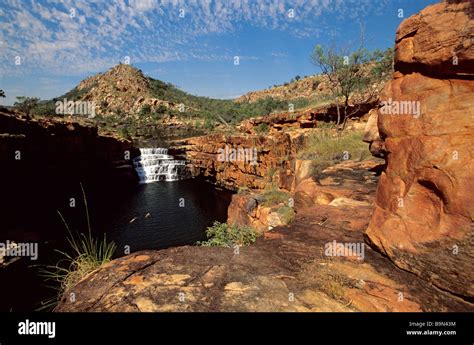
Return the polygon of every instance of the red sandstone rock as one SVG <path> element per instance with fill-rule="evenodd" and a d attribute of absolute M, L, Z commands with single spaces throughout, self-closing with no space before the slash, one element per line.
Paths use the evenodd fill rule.
<path fill-rule="evenodd" d="M 363 261 L 353 256 L 328 256 L 325 250 L 327 243 L 364 243 L 364 233 L 373 207 L 358 204 L 344 207 L 321 205 L 299 210 L 293 222 L 288 226 L 281 226 L 260 236 L 254 245 L 242 247 L 237 254 L 233 248 L 188 246 L 154 251 L 138 252 L 112 261 L 82 279 L 75 287 L 65 292 L 55 310 L 60 312 L 71 311 L 215 311 L 438 311 L 468 311 L 473 309 L 471 304 L 436 288 L 431 284 L 412 274 L 397 268 L 387 259 L 364 244 Z M 327 177 L 346 188 L 345 182 L 350 180 L 353 197 L 358 200 L 363 197 L 371 199 L 375 191 L 376 181 L 367 178 L 369 162 L 346 162 L 327 170 Z M 234 200 L 245 211 L 258 213 L 247 194 L 237 194 Z M 69 297 L 72 292 L 77 296 L 73 303 Z M 185 300 L 178 299 L 180 293 L 184 294 Z M 294 297 L 293 301 L 288 299 L 290 292 Z"/>
<path fill-rule="evenodd" d="M 419 102 L 420 114 L 387 114 L 384 108 L 379 109 L 378 124 L 381 140 L 371 135 L 378 150 L 383 149 L 387 157 L 387 168 L 380 178 L 376 199 L 376 207 L 367 231 L 368 239 L 399 266 L 420 276 L 441 288 L 461 296 L 474 297 L 474 160 L 472 154 L 474 143 L 474 81 L 464 75 L 474 73 L 473 17 L 474 5 L 471 1 L 448 1 L 428 7 L 416 15 L 404 21 L 397 32 L 396 44 L 395 79 L 386 85 L 380 100 Z M 458 59 L 458 65 L 452 65 L 453 52 Z"/>
<path fill-rule="evenodd" d="M 278 226 L 287 225 L 292 219 L 284 216 L 286 215 L 282 212 L 285 205 L 283 203 L 272 205 L 263 205 L 264 197 L 256 193 L 244 193 L 242 194 L 234 194 L 231 202 L 228 208 L 228 216 L 227 223 L 245 226 L 250 226 L 258 231 L 263 233 Z"/>
<path fill-rule="evenodd" d="M 422 69 L 429 73 L 449 75 L 467 73 L 472 75 L 474 67 L 474 43 L 472 38 L 474 30 L 474 8 L 471 1 L 467 0 L 461 1 L 454 1 L 450 0 L 429 6 L 419 13 L 402 22 L 397 31 L 395 64 L 396 70 L 407 70 L 413 71 Z M 458 63 L 453 63 L 457 57 Z"/>
<path fill-rule="evenodd" d="M 255 217 L 256 213 L 257 204 L 257 200 L 253 197 L 247 194 L 234 194 L 228 209 L 228 218 L 227 222 L 230 224 L 249 225 L 251 224 L 250 217 Z"/>
<path fill-rule="evenodd" d="M 186 151 L 186 158 L 190 163 L 193 176 L 203 176 L 208 178 L 216 184 L 230 190 L 236 190 L 240 187 L 246 187 L 254 189 L 262 189 L 272 184 L 271 175 L 279 168 L 291 168 L 287 160 L 296 150 L 296 139 L 285 133 L 278 133 L 274 135 L 262 136 L 241 134 L 233 135 L 216 134 L 186 139 L 175 143 L 175 148 Z M 251 150 L 253 155 L 250 160 L 244 155 L 234 157 L 230 154 L 226 156 L 220 157 L 222 150 L 230 152 L 237 149 Z M 274 175 L 275 180 L 279 177 Z"/>
<path fill-rule="evenodd" d="M 378 112 L 376 109 L 372 109 L 369 113 L 369 117 L 365 126 L 365 133 L 363 139 L 364 143 L 365 142 L 371 143 L 369 148 L 372 154 L 377 157 L 383 157 L 383 145 L 381 145 L 381 140 L 378 128 Z"/>

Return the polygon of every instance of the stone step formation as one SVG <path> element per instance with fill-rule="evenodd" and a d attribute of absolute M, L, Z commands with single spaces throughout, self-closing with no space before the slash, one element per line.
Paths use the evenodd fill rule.
<path fill-rule="evenodd" d="M 177 160 L 172 156 L 168 154 L 168 148 L 140 148 L 140 156 L 133 159 L 133 164 L 139 178 L 139 183 L 147 183 L 159 181 L 175 181 L 186 178 L 186 160 Z"/>

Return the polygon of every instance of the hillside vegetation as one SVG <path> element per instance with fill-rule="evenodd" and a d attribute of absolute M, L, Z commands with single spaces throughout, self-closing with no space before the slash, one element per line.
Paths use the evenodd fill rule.
<path fill-rule="evenodd" d="M 224 100 L 192 95 L 167 82 L 145 76 L 141 70 L 126 64 L 119 64 L 105 72 L 97 74 L 82 81 L 75 88 L 63 95 L 48 101 L 40 101 L 30 113 L 34 116 L 66 116 L 57 113 L 55 104 L 58 100 L 94 102 L 95 116 L 84 117 L 80 121 L 90 121 L 98 125 L 101 130 L 115 133 L 128 138 L 152 136 L 153 128 L 160 126 L 171 127 L 175 130 L 198 131 L 205 132 L 230 129 L 244 119 L 318 106 L 332 102 L 330 85 L 323 74 L 301 78 L 297 76 L 290 82 L 265 90 L 250 93 L 235 100 Z M 366 72 L 368 81 L 377 83 L 386 79 L 390 71 L 393 51 L 389 50 L 383 52 L 375 52 Z"/>

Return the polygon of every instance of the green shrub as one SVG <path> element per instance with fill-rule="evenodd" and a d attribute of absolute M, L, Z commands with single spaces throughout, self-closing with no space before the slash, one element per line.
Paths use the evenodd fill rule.
<path fill-rule="evenodd" d="M 269 188 L 271 189 L 266 189 L 262 194 L 263 199 L 264 199 L 262 203 L 263 206 L 271 206 L 276 205 L 282 203 L 287 204 L 289 199 L 290 199 L 290 194 L 287 192 L 280 190 L 276 188 Z"/>
<path fill-rule="evenodd" d="M 33 109 L 37 107 L 38 106 L 39 98 L 33 97 L 17 96 L 19 97 L 16 97 L 18 101 L 14 103 L 14 107 L 25 113 L 26 115 L 30 115 Z"/>
<path fill-rule="evenodd" d="M 133 138 L 132 137 L 127 127 L 121 127 L 119 131 L 120 135 L 124 138 L 129 140 Z"/>
<path fill-rule="evenodd" d="M 41 101 L 42 102 L 39 102 L 37 106 L 32 109 L 31 112 L 33 115 L 46 116 L 56 116 L 56 107 L 54 103 Z"/>
<path fill-rule="evenodd" d="M 271 167 L 268 171 L 267 174 L 268 178 L 268 182 L 273 183 L 274 178 L 278 171 L 279 170 L 275 167 Z"/>
<path fill-rule="evenodd" d="M 321 121 L 320 123 L 319 121 L 317 125 L 319 129 L 325 130 L 336 129 L 336 123 L 334 122 L 325 122 Z M 323 134 L 327 134 L 327 131 L 326 133 Z"/>
<path fill-rule="evenodd" d="M 295 99 L 294 99 L 289 102 L 293 104 L 295 110 L 296 110 L 307 107 L 310 103 L 310 99 L 306 98 L 300 98 L 302 97 Z"/>
<path fill-rule="evenodd" d="M 161 114 L 161 115 L 165 113 L 168 109 L 165 105 L 161 104 L 155 109 L 155 113 L 157 114 Z"/>
<path fill-rule="evenodd" d="M 393 72 L 394 50 L 393 48 L 389 48 L 384 51 L 377 49 L 373 52 L 373 56 L 375 63 L 373 67 L 370 72 L 370 76 L 375 82 L 390 78 Z"/>
<path fill-rule="evenodd" d="M 235 245 L 249 245 L 254 243 L 259 235 L 259 234 L 256 230 L 252 228 L 247 226 L 229 225 L 226 223 L 222 223 L 215 221 L 213 226 L 207 228 L 206 233 L 208 238 L 206 241 L 198 242 L 199 245 L 206 246 L 215 246 L 232 247 Z"/>
<path fill-rule="evenodd" d="M 212 130 L 214 127 L 214 121 L 209 118 L 206 118 L 203 125 L 204 129 L 208 130 Z"/>
<path fill-rule="evenodd" d="M 277 212 L 280 216 L 284 224 L 288 224 L 293 220 L 295 216 L 295 212 L 293 208 L 288 206 L 283 206 L 277 209 Z"/>
<path fill-rule="evenodd" d="M 255 131 L 256 133 L 261 135 L 265 134 L 269 132 L 269 127 L 266 123 L 262 123 L 255 127 Z"/>
<path fill-rule="evenodd" d="M 147 104 L 145 104 L 140 110 L 139 115 L 142 117 L 146 116 L 151 114 L 151 106 Z"/>
<path fill-rule="evenodd" d="M 250 188 L 247 186 L 239 186 L 237 193 L 240 194 L 244 194 L 250 191 Z"/>

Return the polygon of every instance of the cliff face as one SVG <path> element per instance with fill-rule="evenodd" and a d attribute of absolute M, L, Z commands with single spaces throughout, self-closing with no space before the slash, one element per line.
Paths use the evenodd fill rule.
<path fill-rule="evenodd" d="M 150 79 L 143 75 L 142 71 L 126 64 L 119 64 L 103 73 L 99 73 L 80 82 L 75 91 L 81 101 L 93 101 L 95 105 L 95 114 L 105 116 L 121 111 L 124 114 L 132 114 L 137 115 L 144 106 L 149 106 L 152 112 L 161 107 L 169 109 L 179 110 L 179 105 L 174 103 L 153 97 L 153 92 Z M 59 98 L 60 102 L 63 99 Z"/>
<path fill-rule="evenodd" d="M 103 136 L 98 134 L 97 127 L 85 125 L 74 122 L 55 119 L 27 119 L 4 108 L 0 112 L 0 162 L 2 162 L 2 182 L 14 180 L 29 179 L 39 180 L 44 182 L 43 178 L 50 180 L 65 174 L 72 176 L 100 178 L 116 178 L 122 181 L 135 181 L 135 174 L 129 160 L 137 154 L 130 141 L 120 139 L 110 136 Z"/>
<path fill-rule="evenodd" d="M 448 1 L 428 7 L 416 15 L 404 21 L 397 30 L 394 79 L 386 86 L 380 98 L 386 104 L 377 111 L 379 136 L 373 129 L 367 137 L 373 150 L 386 156 L 387 170 L 381 175 L 376 197 L 376 207 L 366 234 L 374 246 L 387 255 L 397 266 L 414 273 L 443 289 L 470 299 L 474 298 L 474 162 L 472 151 L 474 144 L 474 3 L 470 1 Z"/>
<path fill-rule="evenodd" d="M 240 187 L 245 187 L 257 189 L 262 189 L 274 183 L 283 187 L 288 184 L 284 176 L 275 175 L 277 167 L 287 167 L 289 176 L 291 176 L 291 168 L 288 161 L 290 156 L 296 152 L 298 146 L 302 144 L 304 138 L 299 135 L 293 136 L 288 133 L 277 133 L 273 135 L 250 135 L 242 134 L 234 135 L 216 134 L 176 141 L 173 152 L 185 152 L 185 157 L 190 163 L 191 172 L 193 176 L 202 176 L 219 186 L 235 191 Z"/>
<path fill-rule="evenodd" d="M 305 146 L 308 134 L 313 133 L 320 123 L 333 120 L 337 117 L 336 107 L 332 105 L 328 105 L 292 112 L 280 113 L 262 117 L 252 118 L 241 122 L 237 128 L 238 132 L 234 134 L 214 134 L 173 141 L 170 153 L 181 155 L 189 161 L 192 176 L 202 176 L 219 186 L 235 191 L 240 187 L 258 189 L 274 186 L 290 191 L 294 187 L 297 165 L 295 154 Z M 365 127 L 364 121 L 367 114 L 375 106 L 375 100 L 368 102 L 355 103 L 349 107 L 353 115 L 349 127 L 358 128 Z M 260 130 L 265 129 L 264 133 Z"/>

